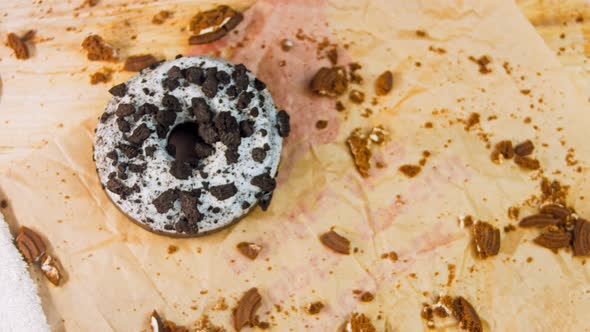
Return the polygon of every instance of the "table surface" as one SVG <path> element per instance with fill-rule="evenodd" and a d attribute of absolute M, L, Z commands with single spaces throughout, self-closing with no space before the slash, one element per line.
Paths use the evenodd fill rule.
<path fill-rule="evenodd" d="M 118 48 L 122 59 L 131 54 L 150 53 L 162 58 L 170 58 L 187 50 L 185 29 L 190 17 L 202 7 L 211 7 L 215 1 L 205 0 L 195 5 L 195 1 L 185 0 L 172 0 L 152 1 L 140 0 L 100 1 L 94 8 L 84 4 L 84 0 L 23 0 L 18 1 L 0 1 L 0 39 L 5 41 L 9 32 L 23 34 L 32 28 L 37 31 L 31 50 L 32 57 L 24 61 L 15 59 L 12 50 L 4 45 L 0 45 L 0 167 L 10 161 L 22 158 L 47 144 L 54 136 L 65 135 L 70 127 L 79 124 L 81 120 L 100 113 L 107 98 L 107 90 L 104 84 L 90 85 L 90 75 L 104 67 L 114 70 L 112 82 L 122 81 L 133 74 L 122 71 L 123 63 L 89 62 L 79 44 L 90 33 L 98 33 Z M 590 54 L 590 6 L 583 0 L 517 0 L 524 14 L 555 53 L 578 86 L 590 97 L 590 66 L 587 59 Z M 152 24 L 152 17 L 162 9 L 174 12 L 172 18 L 161 25 Z"/>

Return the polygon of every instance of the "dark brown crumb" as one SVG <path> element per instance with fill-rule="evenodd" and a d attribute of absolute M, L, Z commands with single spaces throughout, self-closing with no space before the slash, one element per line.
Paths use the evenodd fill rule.
<path fill-rule="evenodd" d="M 491 62 L 490 58 L 488 56 L 484 55 L 476 59 L 475 57 L 471 56 L 469 56 L 469 60 L 479 65 L 479 72 L 482 74 L 487 74 L 492 72 L 492 70 L 487 67 Z"/>
<path fill-rule="evenodd" d="M 364 92 L 354 89 L 349 92 L 349 99 L 354 103 L 359 104 L 363 103 L 365 99 L 365 95 Z"/>
<path fill-rule="evenodd" d="M 162 10 L 153 16 L 152 21 L 153 24 L 160 25 L 164 23 L 167 20 L 172 17 L 173 13 L 173 12 L 166 10 Z"/>
<path fill-rule="evenodd" d="M 516 230 L 516 227 L 514 225 L 510 224 L 506 226 L 503 229 L 505 233 L 508 233 Z"/>
<path fill-rule="evenodd" d="M 8 207 L 8 204 L 6 200 L 1 200 L 0 203 L 0 208 L 5 209 Z"/>
<path fill-rule="evenodd" d="M 519 144 L 514 147 L 514 153 L 517 155 L 522 157 L 530 155 L 534 150 L 534 145 L 531 140 L 527 140 Z"/>
<path fill-rule="evenodd" d="M 441 54 L 445 54 L 446 52 L 446 50 L 442 48 L 433 46 L 429 46 L 429 50 L 436 53 Z"/>
<path fill-rule="evenodd" d="M 402 165 L 399 169 L 399 171 L 403 173 L 406 176 L 410 178 L 412 178 L 419 174 L 421 170 L 421 167 L 417 165 L 413 165 L 405 164 L 407 165 Z"/>
<path fill-rule="evenodd" d="M 28 47 L 26 46 L 24 38 L 19 37 L 14 33 L 9 33 L 7 39 L 7 46 L 13 49 L 16 58 L 21 60 L 25 60 L 29 58 L 30 54 L 29 53 Z"/>
<path fill-rule="evenodd" d="M 318 301 L 311 303 L 306 307 L 307 314 L 314 315 L 320 313 L 321 310 L 323 309 L 324 305 L 322 302 Z"/>
<path fill-rule="evenodd" d="M 326 52 L 326 55 L 332 65 L 336 65 L 338 62 L 338 55 L 337 48 L 333 47 L 335 48 L 332 48 Z"/>
<path fill-rule="evenodd" d="M 363 302 L 369 302 L 373 301 L 374 297 L 374 295 L 370 292 L 364 291 L 360 296 L 360 300 Z"/>
<path fill-rule="evenodd" d="M 329 123 L 325 120 L 318 120 L 315 125 L 316 129 L 321 130 L 326 128 L 328 124 Z"/>
<path fill-rule="evenodd" d="M 531 91 L 530 89 L 523 89 L 519 91 L 521 92 L 521 94 L 525 95 L 529 95 Z"/>
<path fill-rule="evenodd" d="M 518 207 L 510 207 L 508 210 L 508 217 L 511 219 L 516 220 L 519 218 L 520 210 Z"/>
<path fill-rule="evenodd" d="M 432 122 L 426 122 L 424 125 L 425 128 L 429 129 L 433 128 L 433 126 Z"/>
<path fill-rule="evenodd" d="M 169 245 L 167 250 L 168 254 L 173 254 L 178 251 L 178 247 L 175 245 Z"/>
<path fill-rule="evenodd" d="M 528 170 L 536 170 L 540 168 L 540 163 L 537 159 L 533 159 L 528 157 L 522 157 L 517 155 L 516 157 L 515 155 L 514 161 L 521 169 Z"/>
<path fill-rule="evenodd" d="M 391 71 L 388 70 L 379 75 L 375 83 L 375 91 L 378 96 L 382 96 L 386 95 L 392 90 L 393 84 L 393 75 Z"/>
<path fill-rule="evenodd" d="M 527 257 L 526 261 L 527 263 L 531 263 L 533 260 L 533 258 L 531 257 Z"/>
<path fill-rule="evenodd" d="M 87 56 L 88 60 L 95 61 L 109 61 L 113 62 L 118 60 L 114 49 L 112 46 L 105 42 L 103 38 L 97 35 L 91 35 L 86 37 L 82 43 L 83 49 L 87 51 Z"/>
<path fill-rule="evenodd" d="M 342 102 L 341 101 L 337 101 L 335 105 L 336 110 L 339 112 L 341 112 L 345 110 L 345 108 Z"/>
<path fill-rule="evenodd" d="M 94 73 L 90 76 L 90 82 L 93 86 L 94 85 L 101 83 L 109 83 L 112 77 L 112 69 L 108 68 L 103 68 L 102 70 Z"/>
<path fill-rule="evenodd" d="M 466 122 L 465 129 L 467 131 L 468 131 L 474 126 L 480 123 L 480 117 L 479 113 L 475 113 L 475 112 L 470 114 Z"/>
<path fill-rule="evenodd" d="M 331 67 L 333 68 L 321 67 L 313 78 L 310 84 L 310 89 L 315 93 L 319 95 L 334 97 L 341 95 L 345 92 L 348 86 L 348 81 L 346 77 L 346 70 L 342 67 Z"/>
<path fill-rule="evenodd" d="M 426 31 L 422 30 L 416 30 L 416 36 L 421 37 L 426 37 L 428 35 Z"/>
<path fill-rule="evenodd" d="M 398 260 L 398 256 L 396 252 L 394 251 L 392 251 L 388 253 L 383 253 L 381 256 L 382 259 L 389 259 L 393 261 L 394 262 Z"/>

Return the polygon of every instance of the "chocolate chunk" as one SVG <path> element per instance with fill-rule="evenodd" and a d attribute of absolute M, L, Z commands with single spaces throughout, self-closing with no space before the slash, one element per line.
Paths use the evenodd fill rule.
<path fill-rule="evenodd" d="M 205 99 L 203 98 L 197 97 L 199 98 L 192 98 L 191 102 L 192 104 L 192 111 L 195 117 L 195 121 L 198 123 L 203 123 L 211 121 L 211 110 Z"/>
<path fill-rule="evenodd" d="M 152 203 L 155 207 L 158 213 L 165 213 L 169 211 L 173 207 L 174 203 L 178 198 L 178 194 L 177 190 L 173 189 L 168 189 L 162 193 L 155 199 L 154 199 Z"/>
<path fill-rule="evenodd" d="M 204 94 L 209 98 L 214 98 L 217 93 L 218 86 L 218 82 L 216 76 L 216 68 L 207 68 L 206 73 L 206 77 L 201 87 Z"/>
<path fill-rule="evenodd" d="M 147 163 L 143 163 L 141 164 L 129 164 L 128 167 L 129 172 L 136 173 L 140 173 L 144 172 L 147 168 Z"/>
<path fill-rule="evenodd" d="M 182 211 L 189 224 L 196 226 L 198 221 L 202 220 L 202 216 L 198 209 L 198 195 L 191 192 L 182 191 L 180 194 L 181 211 Z"/>
<path fill-rule="evenodd" d="M 162 100 L 162 106 L 171 111 L 179 112 L 182 111 L 181 106 L 179 100 L 175 97 L 169 94 L 165 94 Z"/>
<path fill-rule="evenodd" d="M 260 188 L 264 191 L 269 192 L 273 191 L 275 189 L 276 185 L 276 180 L 267 173 L 263 173 L 252 178 L 251 183 L 251 184 Z"/>
<path fill-rule="evenodd" d="M 156 117 L 156 121 L 163 126 L 168 127 L 175 123 L 176 118 L 176 114 L 175 112 L 166 110 L 167 111 L 161 111 L 157 112 Z"/>
<path fill-rule="evenodd" d="M 239 123 L 240 131 L 240 133 L 242 137 L 250 137 L 254 132 L 254 122 L 250 120 L 244 120 Z"/>
<path fill-rule="evenodd" d="M 125 133 L 130 131 L 131 129 L 129 122 L 128 122 L 122 118 L 118 118 L 116 122 L 119 130 Z"/>
<path fill-rule="evenodd" d="M 289 134 L 291 129 L 290 126 L 290 118 L 287 112 L 283 110 L 282 110 L 277 113 L 277 119 L 279 135 L 282 137 L 287 137 Z"/>
<path fill-rule="evenodd" d="M 254 88 L 255 86 L 256 90 L 261 91 L 265 89 L 266 87 L 265 83 L 260 80 L 256 78 L 254 81 Z"/>
<path fill-rule="evenodd" d="M 140 152 L 140 149 L 134 146 L 125 144 L 119 144 L 118 147 L 123 154 L 129 159 L 132 159 L 138 156 Z"/>
<path fill-rule="evenodd" d="M 519 144 L 514 147 L 514 153 L 519 156 L 522 157 L 530 155 L 533 152 L 534 148 L 532 141 L 528 140 L 524 142 Z"/>
<path fill-rule="evenodd" d="M 239 158 L 239 154 L 237 150 L 237 147 L 234 147 L 228 146 L 228 148 L 225 152 L 226 162 L 229 164 L 233 164 L 237 162 Z"/>
<path fill-rule="evenodd" d="M 172 91 L 179 87 L 180 83 L 177 79 L 175 79 L 165 78 L 162 83 L 164 88 L 167 90 Z"/>
<path fill-rule="evenodd" d="M 212 195 L 219 200 L 225 200 L 234 196 L 237 192 L 237 188 L 233 183 L 223 185 L 215 186 L 210 187 L 209 190 Z"/>
<path fill-rule="evenodd" d="M 101 123 L 106 123 L 109 118 L 113 115 L 113 113 L 109 113 L 105 112 L 101 115 L 100 120 Z"/>
<path fill-rule="evenodd" d="M 132 143 L 136 145 L 141 146 L 146 139 L 150 136 L 152 131 L 149 129 L 145 123 L 143 123 L 134 130 L 131 135 L 127 137 L 127 140 Z"/>
<path fill-rule="evenodd" d="M 181 69 L 177 66 L 173 66 L 168 70 L 167 75 L 168 78 L 171 79 L 177 80 L 178 79 L 183 78 L 183 74 Z"/>
<path fill-rule="evenodd" d="M 135 112 L 135 108 L 132 104 L 128 104 L 122 103 L 124 104 L 119 104 L 115 113 L 116 115 L 120 117 L 124 117 L 132 114 Z"/>
<path fill-rule="evenodd" d="M 145 114 L 153 114 L 157 113 L 159 109 L 158 108 L 156 105 L 149 103 L 145 103 L 139 107 L 138 112 Z"/>
<path fill-rule="evenodd" d="M 266 157 L 266 151 L 262 148 L 254 148 L 252 151 L 252 156 L 253 160 L 257 162 L 262 163 Z"/>
<path fill-rule="evenodd" d="M 254 96 L 253 93 L 249 92 L 243 92 L 239 95 L 236 106 L 238 110 L 242 110 L 246 108 L 247 108 L 251 101 Z"/>
<path fill-rule="evenodd" d="M 202 159 L 210 156 L 214 154 L 215 150 L 214 148 L 208 145 L 203 143 L 197 142 L 194 149 L 197 158 Z"/>
<path fill-rule="evenodd" d="M 198 130 L 199 137 L 206 143 L 209 144 L 213 144 L 219 140 L 219 136 L 216 129 L 215 128 L 211 123 L 204 123 L 199 125 Z"/>
<path fill-rule="evenodd" d="M 229 74 L 227 72 L 223 71 L 219 71 L 216 73 L 216 77 L 219 83 L 226 85 L 226 84 L 230 83 L 231 78 Z"/>
<path fill-rule="evenodd" d="M 173 161 L 171 165 L 170 172 L 170 174 L 174 176 L 175 178 L 185 180 L 189 178 L 192 174 L 192 168 L 187 163 L 179 161 Z"/>
<path fill-rule="evenodd" d="M 273 196 L 273 192 L 266 192 L 268 193 L 263 193 L 258 199 L 258 203 L 262 210 L 262 211 L 266 211 L 268 208 L 271 202 Z"/>
<path fill-rule="evenodd" d="M 259 111 L 258 108 L 255 107 L 251 109 L 250 114 L 253 117 L 257 117 L 259 115 Z"/>
<path fill-rule="evenodd" d="M 128 196 L 133 192 L 133 189 L 125 185 L 125 184 L 113 177 L 109 176 L 110 178 L 107 182 L 106 187 L 108 190 L 120 196 L 124 199 Z M 113 174 L 114 176 L 114 173 L 110 173 Z"/>
<path fill-rule="evenodd" d="M 233 85 L 227 88 L 225 92 L 228 98 L 231 100 L 237 97 L 237 94 L 236 87 Z"/>
<path fill-rule="evenodd" d="M 114 96 L 121 97 L 125 96 L 125 95 L 127 91 L 127 87 L 124 82 L 115 86 L 108 90 L 109 93 Z"/>
<path fill-rule="evenodd" d="M 153 155 L 155 151 L 157 148 L 157 146 L 153 145 L 145 148 L 145 154 L 149 157 L 153 157 Z"/>
<path fill-rule="evenodd" d="M 156 127 L 156 131 L 158 138 L 162 139 L 167 137 L 168 129 L 169 127 L 164 126 L 160 124 L 157 124 Z"/>
<path fill-rule="evenodd" d="M 192 66 L 194 67 L 189 67 L 186 71 L 186 75 L 185 75 L 188 82 L 199 85 L 203 84 L 205 77 L 204 72 L 201 68 Z"/>

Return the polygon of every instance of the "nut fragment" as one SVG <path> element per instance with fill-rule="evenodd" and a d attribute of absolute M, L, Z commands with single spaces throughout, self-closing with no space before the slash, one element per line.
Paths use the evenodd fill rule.
<path fill-rule="evenodd" d="M 162 321 L 159 315 L 156 310 L 153 310 L 153 311 L 150 316 L 150 324 L 151 332 L 164 332 L 164 329 Z"/>
<path fill-rule="evenodd" d="M 95 61 L 114 61 L 118 60 L 116 51 L 111 45 L 106 42 L 103 38 L 98 35 L 90 35 L 86 37 L 82 43 L 82 48 L 87 51 L 87 56 L 88 60 Z"/>
<path fill-rule="evenodd" d="M 349 332 L 377 332 L 377 330 L 368 317 L 361 313 L 352 313 L 350 318 L 345 327 L 344 331 Z"/>
<path fill-rule="evenodd" d="M 310 84 L 310 87 L 313 92 L 319 95 L 333 97 L 342 95 L 346 90 L 348 86 L 348 81 L 345 70 L 342 66 L 330 67 L 332 68 L 324 67 L 320 68 L 313 78 Z"/>
<path fill-rule="evenodd" d="M 540 210 L 542 214 L 550 215 L 561 220 L 565 221 L 572 213 L 569 209 L 561 205 L 557 204 L 550 204 L 543 206 Z"/>
<path fill-rule="evenodd" d="M 514 162 L 521 168 L 527 170 L 536 170 L 540 168 L 540 162 L 536 159 L 535 159 L 528 157 L 522 157 L 518 155 L 516 155 L 514 159 Z"/>
<path fill-rule="evenodd" d="M 406 176 L 410 178 L 412 178 L 419 174 L 421 171 L 421 167 L 417 165 L 407 164 L 399 167 L 399 171 Z"/>
<path fill-rule="evenodd" d="M 549 249 L 555 250 L 566 247 L 570 245 L 571 235 L 559 228 L 554 226 L 550 226 L 547 230 L 542 233 L 534 239 L 534 242 L 539 245 Z"/>
<path fill-rule="evenodd" d="M 512 142 L 508 140 L 505 140 L 501 141 L 496 144 L 492 153 L 492 158 L 491 156 L 492 161 L 496 163 L 500 163 L 505 159 L 511 159 L 514 155 L 513 147 L 512 146 Z"/>
<path fill-rule="evenodd" d="M 332 230 L 325 233 L 320 236 L 320 240 L 322 244 L 335 252 L 346 255 L 350 255 L 350 241 L 346 238 Z"/>
<path fill-rule="evenodd" d="M 29 58 L 29 51 L 25 43 L 25 42 L 24 38 L 22 38 L 18 37 L 15 33 L 9 33 L 7 39 L 7 43 L 8 47 L 12 48 L 14 52 L 16 58 L 19 59 L 24 60 Z"/>
<path fill-rule="evenodd" d="M 519 144 L 514 147 L 514 153 L 517 155 L 522 157 L 530 155 L 533 152 L 534 148 L 532 141 L 528 140 L 524 142 Z"/>
<path fill-rule="evenodd" d="M 320 313 L 321 310 L 323 309 L 324 305 L 322 302 L 318 301 L 311 303 L 306 307 L 307 314 L 314 315 Z"/>
<path fill-rule="evenodd" d="M 467 300 L 460 296 L 453 300 L 452 310 L 453 316 L 459 321 L 461 329 L 465 329 L 471 332 L 482 332 L 483 330 L 482 324 L 480 319 L 477 313 L 471 304 Z"/>
<path fill-rule="evenodd" d="M 500 245 L 500 233 L 499 229 L 486 222 L 477 222 L 473 228 L 473 241 L 478 254 L 480 259 L 484 259 L 488 257 L 497 255 L 499 251 Z"/>
<path fill-rule="evenodd" d="M 159 61 L 153 55 L 149 54 L 145 54 L 141 55 L 129 56 L 126 60 L 124 66 L 124 70 L 128 71 L 137 72 L 142 70 Z"/>
<path fill-rule="evenodd" d="M 370 292 L 366 291 L 361 294 L 360 299 L 363 302 L 369 302 L 373 301 L 374 297 L 374 295 Z"/>
<path fill-rule="evenodd" d="M 237 249 L 245 256 L 252 260 L 256 259 L 262 248 L 261 246 L 254 243 L 248 242 L 241 242 L 237 245 Z"/>
<path fill-rule="evenodd" d="M 586 256 L 590 255 L 590 223 L 583 219 L 577 219 L 574 224 L 573 237 L 573 256 Z"/>
<path fill-rule="evenodd" d="M 386 95 L 392 90 L 393 84 L 393 75 L 391 71 L 387 70 L 380 75 L 378 77 L 375 84 L 375 89 L 376 93 L 378 96 L 382 96 Z"/>
<path fill-rule="evenodd" d="M 219 6 L 211 10 L 201 12 L 194 17 L 193 18 L 190 23 L 190 30 L 195 34 L 189 38 L 189 44 L 193 45 L 209 43 L 219 39 L 226 35 L 230 31 L 236 27 L 243 19 L 243 15 L 240 13 L 227 6 Z"/>
<path fill-rule="evenodd" d="M 233 312 L 233 322 L 234 328 L 238 331 L 242 328 L 248 324 L 253 324 L 255 321 L 255 315 L 256 311 L 261 304 L 262 298 L 258 292 L 257 288 L 252 288 L 245 292 L 244 294 L 238 302 L 236 307 Z"/>
<path fill-rule="evenodd" d="M 347 139 L 347 143 L 354 159 L 355 164 L 359 173 L 364 177 L 369 177 L 370 162 L 372 157 L 372 153 L 370 149 L 368 136 L 361 134 L 361 128 L 356 128 Z"/>
<path fill-rule="evenodd" d="M 41 269 L 45 276 L 50 282 L 56 286 L 60 286 L 59 285 L 61 278 L 61 274 L 57 264 L 51 256 L 47 254 L 44 254 L 41 259 Z"/>
<path fill-rule="evenodd" d="M 28 263 L 34 263 L 38 261 L 43 255 L 46 251 L 46 246 L 44 242 L 39 235 L 32 230 L 28 228 L 23 226 L 19 231 L 16 239 L 16 243 L 17 247 Z"/>
<path fill-rule="evenodd" d="M 522 219 L 519 224 L 520 227 L 537 227 L 541 228 L 552 225 L 556 225 L 560 220 L 548 214 L 536 214 L 534 215 L 528 216 Z"/>

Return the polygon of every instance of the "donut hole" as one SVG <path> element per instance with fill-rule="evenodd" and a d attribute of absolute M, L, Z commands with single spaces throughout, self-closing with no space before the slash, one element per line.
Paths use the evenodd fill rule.
<path fill-rule="evenodd" d="M 194 122 L 186 122 L 177 125 L 173 128 L 168 137 L 167 145 L 166 149 L 169 155 L 179 161 L 188 161 L 197 159 L 197 155 L 195 151 L 195 146 L 197 142 L 201 142 L 198 136 L 198 125 Z"/>

